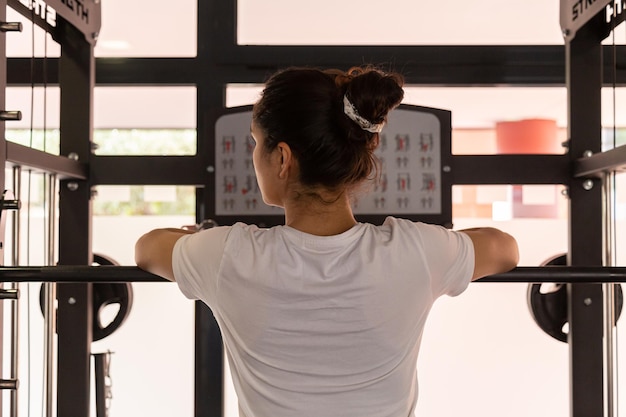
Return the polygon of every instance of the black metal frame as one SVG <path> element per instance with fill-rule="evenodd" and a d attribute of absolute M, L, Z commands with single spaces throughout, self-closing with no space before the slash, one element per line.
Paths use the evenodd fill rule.
<path fill-rule="evenodd" d="M 0 110 L 7 110 L 5 107 L 6 100 L 7 70 L 6 47 L 6 33 L 0 31 Z M 0 161 L 4 161 L 6 157 L 4 150 L 6 149 L 5 130 L 5 123 L 0 119 Z M 2 3 L 0 1 L 0 22 L 6 22 L 6 7 L 2 7 Z M 3 352 L 0 352 L 0 375 L 4 374 L 3 373 L 4 366 L 2 366 L 4 356 Z M 5 180 L 5 176 L 4 169 L 0 169 L 0 184 L 4 184 Z M 3 402 L 2 398 L 5 395 L 0 395 L 0 409 L 3 409 Z M 3 322 L 4 318 L 3 311 L 0 315 L 0 322 Z M 3 330 L 4 325 L 0 325 L 0 331 Z M 0 262 L 0 265 L 4 265 L 3 258 Z M 3 337 L 0 336 L 0 342 L 4 341 Z M 4 238 L 3 236 L 1 241 L 4 242 Z"/>
<path fill-rule="evenodd" d="M 404 71 L 408 84 L 456 86 L 512 85 L 517 86 L 567 86 L 569 91 L 569 153 L 564 155 L 453 155 L 452 164 L 452 184 L 563 184 L 568 187 L 570 198 L 570 240 L 568 273 L 554 269 L 519 270 L 482 281 L 530 282 L 562 276 L 565 282 L 587 268 L 587 279 L 572 280 L 568 287 L 569 299 L 571 391 L 571 416 L 603 415 L 603 398 L 601 289 L 591 277 L 595 267 L 608 280 L 621 281 L 623 274 L 602 268 L 602 172 L 626 166 L 624 149 L 601 154 L 600 91 L 614 76 L 616 86 L 626 86 L 626 46 L 617 46 L 617 62 L 613 62 L 606 46 L 599 44 L 609 31 L 601 16 L 592 19 L 565 48 L 559 45 L 537 46 L 241 46 L 236 43 L 236 0 L 198 0 L 198 52 L 196 58 L 93 58 L 93 48 L 69 25 L 62 25 L 63 32 L 56 35 L 63 47 L 61 59 L 48 59 L 48 72 L 43 76 L 41 59 L 35 59 L 35 80 L 30 79 L 30 59 L 17 58 L 5 60 L 3 36 L 0 32 L 0 75 L 6 64 L 8 85 L 50 84 L 59 83 L 64 92 L 61 107 L 62 138 L 61 153 L 76 152 L 80 162 L 56 158 L 4 144 L 4 124 L 0 121 L 0 160 L 56 170 L 64 175 L 61 187 L 60 261 L 64 265 L 88 265 L 91 258 L 90 198 L 92 185 L 119 184 L 176 184 L 197 186 L 197 216 L 199 221 L 210 215 L 212 178 L 207 173 L 213 129 L 211 118 L 224 108 L 224 86 L 229 83 L 260 83 L 275 69 L 290 65 L 309 65 L 345 68 L 361 62 L 392 62 Z M 91 94 L 94 85 L 197 85 L 197 155 L 185 157 L 98 156 L 91 154 Z M 87 416 L 89 376 L 88 357 L 91 338 L 89 327 L 90 284 L 73 283 L 62 285 L 59 296 L 59 415 Z M 223 412 L 223 368 L 221 335 L 210 310 L 200 302 L 196 304 L 196 416 L 221 416 Z M 149 280 L 153 278 L 135 269 L 127 271 L 129 280 Z M 0 79 L 0 104 L 4 102 L 5 79 Z M 6 4 L 17 0 L 0 0 L 0 19 Z M 587 190 L 582 184 L 592 179 L 593 189 Z M 71 181 L 79 186 L 74 192 L 67 187 Z M 80 302 L 70 308 L 69 296 Z M 587 150 L 595 154 L 592 158 L 582 157 Z M 67 45 L 83 45 L 75 50 Z"/>
<path fill-rule="evenodd" d="M 60 179 L 59 202 L 59 265 L 89 265 L 92 259 L 91 246 L 91 182 L 89 178 L 89 165 L 91 154 L 93 95 L 95 80 L 95 63 L 93 49 L 96 29 L 99 25 L 99 6 L 92 0 L 82 1 L 80 7 L 90 7 L 90 23 L 82 25 L 80 21 L 69 22 L 77 17 L 68 12 L 69 3 L 56 0 L 46 2 L 57 10 L 55 26 L 51 26 L 17 0 L 0 0 L 0 11 L 5 18 L 7 4 L 49 32 L 61 46 L 61 56 L 55 63 L 56 83 L 61 87 L 60 138 L 60 154 L 66 156 L 57 156 L 18 145 L 6 143 L 4 126 L 1 122 L 2 160 L 7 165 L 18 165 L 58 174 Z M 90 407 L 90 356 L 92 337 L 92 283 L 65 283 L 58 286 L 57 330 L 58 336 L 57 415 L 88 415 Z M 5 66 L 7 61 L 4 53 L 5 41 L 1 38 L 2 52 L 0 65 Z M 6 83 L 2 83 L 0 90 L 4 102 Z M 4 168 L 0 179 L 4 185 Z M 78 158 L 67 158 L 71 153 Z M 78 7 L 79 3 L 72 3 L 72 7 Z"/>

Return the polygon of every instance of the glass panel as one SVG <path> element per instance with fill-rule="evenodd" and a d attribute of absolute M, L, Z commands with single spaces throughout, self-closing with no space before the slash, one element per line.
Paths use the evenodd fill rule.
<path fill-rule="evenodd" d="M 97 353 L 112 351 L 110 370 L 111 374 L 113 399 L 111 409 L 121 416 L 171 416 L 194 417 L 194 302 L 185 298 L 174 283 L 133 283 L 133 307 L 127 319 L 117 331 L 108 337 L 92 344 L 92 352 Z M 131 217 L 114 220 L 94 217 L 94 231 L 108 227 L 115 229 L 130 227 Z M 159 227 L 164 224 L 181 224 L 171 218 L 151 217 L 148 222 L 138 222 L 146 230 Z M 95 235 L 94 243 L 104 251 L 104 243 Z M 124 239 L 133 240 L 140 234 L 125 233 Z M 109 240 L 108 245 L 120 244 Z"/>
<path fill-rule="evenodd" d="M 420 393 L 416 415 L 452 415 L 467 414 L 467 410 L 479 410 L 482 416 L 499 416 L 505 409 L 507 415 L 519 416 L 538 415 L 567 415 L 569 400 L 568 346 L 544 333 L 534 322 L 527 303 L 528 284 L 495 284 L 478 282 L 471 284 L 467 291 L 458 298 L 443 298 L 437 302 L 429 318 L 419 359 Z M 454 186 L 453 192 L 455 230 L 480 226 L 493 226 L 511 234 L 519 241 L 521 266 L 537 266 L 553 256 L 566 252 L 568 231 L 566 210 L 561 211 L 555 216 L 545 217 L 512 211 L 510 215 L 497 217 L 494 213 L 503 206 L 514 208 L 518 203 L 510 186 Z M 548 204 L 545 199 L 554 193 L 542 186 L 523 186 L 524 192 L 529 194 L 522 204 Z M 480 389 L 476 389 L 476 375 L 480 375 Z M 459 401 L 448 401 L 451 391 Z M 536 236 L 550 236 L 550 239 L 537 240 Z M 479 342 L 467 345 L 468 339 Z"/>
<path fill-rule="evenodd" d="M 498 0 L 483 0 L 468 2 L 430 2 L 407 0 L 394 0 L 386 2 L 383 8 L 378 2 L 320 0 L 315 2 L 296 2 L 285 0 L 262 2 L 251 0 L 237 0 L 238 44 L 372 44 L 385 45 L 494 44 L 563 44 L 559 21 L 559 3 L 540 0 L 527 0 L 522 6 L 505 4 Z"/>
<path fill-rule="evenodd" d="M 194 302 L 185 298 L 174 284 L 167 283 L 141 284 L 133 283 L 133 307 L 128 318 L 118 330 L 110 336 L 93 344 L 93 352 L 113 351 L 111 366 L 114 399 L 112 404 L 115 410 L 123 411 L 123 415 L 194 416 Z M 178 227 L 195 223 L 194 187 L 147 187 L 99 186 L 94 201 L 93 236 L 93 251 L 112 258 L 122 265 L 134 265 L 134 244 L 142 234 L 159 227 Z M 164 383 L 164 374 L 166 379 L 177 383 Z"/>
<path fill-rule="evenodd" d="M 60 46 L 52 39 L 51 35 L 47 33 L 37 25 L 33 25 L 31 21 L 11 8 L 7 6 L 7 22 L 22 22 L 23 29 L 22 32 L 8 33 L 6 37 L 6 51 L 7 57 L 60 57 Z"/>
<path fill-rule="evenodd" d="M 95 153 L 98 155 L 193 155 L 196 151 L 196 141 L 197 135 L 195 129 L 99 129 L 94 131 L 94 142 L 98 145 Z"/>
<path fill-rule="evenodd" d="M 195 211 L 195 191 L 194 187 L 176 186 L 134 186 L 121 185 L 117 186 L 96 186 L 98 199 L 94 199 L 93 211 L 95 216 L 136 216 L 151 215 L 174 216 L 193 216 Z"/>
<path fill-rule="evenodd" d="M 535 324 L 527 306 L 527 284 L 500 284 L 474 283 L 458 299 L 444 298 L 438 300 L 428 320 L 418 362 L 420 396 L 418 400 L 416 415 L 464 415 L 476 413 L 482 416 L 501 416 L 504 409 L 507 416 L 524 417 L 532 415 L 567 416 L 569 408 L 569 386 L 568 345 L 550 337 Z M 516 232 L 516 237 L 530 236 L 526 227 L 530 226 L 534 230 L 541 233 L 543 224 L 524 223 L 517 225 L 507 225 L 502 228 Z M 533 242 L 522 242 L 523 252 L 527 248 L 537 244 Z M 477 225 L 470 221 L 465 225 Z M 456 400 L 449 401 L 452 394 Z"/>
<path fill-rule="evenodd" d="M 623 110 L 626 106 L 626 88 L 618 88 L 606 87 L 602 89 L 602 107 L 601 111 L 602 119 L 602 124 L 604 128 L 603 135 L 603 150 L 607 150 L 626 143 L 626 114 Z M 611 80 L 606 80 L 606 82 L 611 82 Z"/>
<path fill-rule="evenodd" d="M 560 185 L 503 185 L 485 186 L 467 185 L 467 186 L 453 186 L 453 212 L 456 217 L 477 219 L 489 221 L 510 221 L 516 219 L 542 219 L 546 221 L 557 220 L 565 221 L 567 217 L 568 201 L 563 194 L 565 188 Z M 544 258 L 535 260 L 534 267 L 553 254 L 547 254 Z"/>
<path fill-rule="evenodd" d="M 405 90 L 405 96 L 404 103 L 451 110 L 454 128 L 493 128 L 498 121 L 505 121 L 540 118 L 556 120 L 558 126 L 567 126 L 567 92 L 565 88 L 547 87 L 542 88 L 524 87 L 419 87 L 407 86 Z"/>
<path fill-rule="evenodd" d="M 254 104 L 260 97 L 263 87 L 261 84 L 227 84 L 226 89 L 226 96 L 225 101 L 227 107 L 234 107 Z"/>
<path fill-rule="evenodd" d="M 6 140 L 59 155 L 60 93 L 59 87 L 37 87 L 33 88 L 27 87 L 8 87 L 6 91 L 6 108 L 12 110 L 20 110 L 23 118 L 19 121 L 6 122 Z"/>
<path fill-rule="evenodd" d="M 164 2 L 156 2 L 149 0 L 135 0 L 130 2 L 124 1 L 102 1 L 102 27 L 95 50 L 95 55 L 99 57 L 191 57 L 196 56 L 197 46 L 197 0 L 179 0 L 174 3 Z"/>
<path fill-rule="evenodd" d="M 94 125 L 96 129 L 94 140 L 98 147 L 95 154 L 104 155 L 193 155 L 196 151 L 196 87 L 96 87 L 94 94 Z"/>

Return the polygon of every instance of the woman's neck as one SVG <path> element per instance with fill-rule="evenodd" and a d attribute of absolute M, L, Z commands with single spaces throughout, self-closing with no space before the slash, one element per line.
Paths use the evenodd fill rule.
<path fill-rule="evenodd" d="M 332 200 L 325 200 L 330 202 L 325 202 L 319 197 L 305 197 L 301 195 L 299 198 L 292 199 L 285 204 L 285 219 L 286 225 L 303 232 L 315 235 L 324 236 L 330 236 L 340 234 L 352 228 L 357 222 L 354 217 L 347 194 L 344 192 L 339 197 Z"/>

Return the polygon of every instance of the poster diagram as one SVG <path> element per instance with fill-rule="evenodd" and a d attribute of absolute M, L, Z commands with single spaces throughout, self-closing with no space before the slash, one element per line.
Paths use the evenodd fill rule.
<path fill-rule="evenodd" d="M 380 162 L 380 175 L 356 193 L 353 204 L 354 214 L 372 214 L 376 215 L 397 214 L 439 214 L 442 210 L 441 175 L 441 126 L 438 118 L 430 113 L 404 109 L 396 109 L 389 114 L 388 123 L 381 134 L 380 144 L 375 153 Z M 251 111 L 223 115 L 216 123 L 215 158 L 215 215 L 282 215 L 282 209 L 268 206 L 264 203 L 256 180 L 252 159 L 254 142 L 250 134 Z"/>
<path fill-rule="evenodd" d="M 355 214 L 440 214 L 442 209 L 441 178 L 441 126 L 438 118 L 434 114 L 403 109 L 397 109 L 389 114 L 388 123 L 382 131 L 379 147 L 375 153 L 382 165 L 381 174 L 371 185 L 355 196 L 353 206 Z"/>

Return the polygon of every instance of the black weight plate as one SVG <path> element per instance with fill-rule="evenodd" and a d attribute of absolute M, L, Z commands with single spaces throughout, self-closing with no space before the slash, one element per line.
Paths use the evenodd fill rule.
<path fill-rule="evenodd" d="M 129 315 L 132 307 L 133 295 L 131 283 L 92 283 L 92 309 L 93 313 L 92 340 L 95 341 L 100 340 L 110 335 L 122 325 Z M 111 322 L 105 325 L 102 322 L 102 313 L 105 308 L 113 304 L 119 304 L 119 309 Z M 118 265 L 115 261 L 106 256 L 98 254 L 93 254 L 94 264 L 101 265 Z M 42 285 L 40 291 L 40 306 L 43 313 L 44 307 L 44 286 Z"/>
<path fill-rule="evenodd" d="M 557 340 L 564 342 L 568 342 L 568 334 L 567 330 L 568 318 L 568 311 L 567 286 L 563 284 L 552 284 L 551 289 L 545 284 L 539 284 L 535 283 L 528 286 L 527 299 L 531 315 L 538 326 L 546 333 Z M 567 264 L 567 258 L 565 254 L 558 255 L 545 261 L 541 266 L 558 265 L 563 266 Z M 620 318 L 623 307 L 623 294 L 621 285 L 616 285 L 616 303 L 617 317 Z"/>

